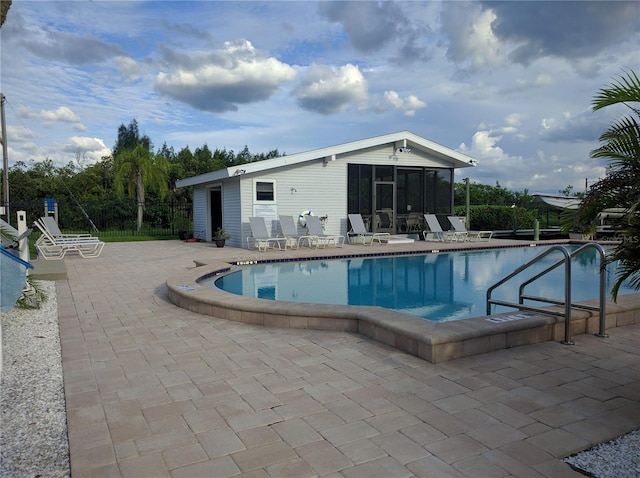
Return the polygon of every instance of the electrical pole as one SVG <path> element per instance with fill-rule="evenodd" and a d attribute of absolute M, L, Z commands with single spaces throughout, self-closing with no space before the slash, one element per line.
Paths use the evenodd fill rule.
<path fill-rule="evenodd" d="M 8 163 L 7 135 L 6 134 L 5 107 L 5 96 L 0 92 L 0 124 L 1 128 L 0 135 L 0 140 L 2 144 L 3 166 L 3 201 L 5 221 L 10 224 L 9 197 Z"/>

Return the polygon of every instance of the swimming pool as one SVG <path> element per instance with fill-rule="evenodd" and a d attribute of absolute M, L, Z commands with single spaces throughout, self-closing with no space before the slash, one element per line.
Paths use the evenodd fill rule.
<path fill-rule="evenodd" d="M 489 286 L 529 260 L 543 252 L 544 247 L 518 247 L 448 253 L 303 261 L 270 263 L 248 266 L 218 278 L 211 278 L 198 282 L 201 286 L 218 288 L 234 294 L 270 300 L 310 303 L 348 305 L 375 305 L 436 322 L 451 321 L 486 315 L 486 291 Z M 572 279 L 572 298 L 574 302 L 598 297 L 598 266 L 596 253 L 594 249 L 573 260 Z M 529 294 L 563 300 L 564 274 L 560 267 L 526 289 Z M 494 298 L 514 301 L 520 281 L 511 281 L 495 291 Z M 520 278 L 526 279 L 561 258 L 561 254 L 551 254 Z M 607 275 L 607 291 L 615 280 L 613 269 L 614 265 L 610 265 Z M 494 314 L 512 310 L 497 306 L 492 310 Z M 628 288 L 622 288 L 620 294 L 635 292 Z"/>

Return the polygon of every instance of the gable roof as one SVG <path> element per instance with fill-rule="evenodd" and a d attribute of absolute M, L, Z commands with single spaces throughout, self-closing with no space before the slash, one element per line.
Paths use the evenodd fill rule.
<path fill-rule="evenodd" d="M 362 150 L 387 144 L 394 144 L 398 147 L 403 147 L 420 150 L 451 163 L 453 168 L 473 167 L 479 162 L 469 156 L 438 144 L 416 135 L 407 131 L 403 131 L 337 145 L 260 161 L 238 165 L 176 181 L 176 187 L 185 187 L 218 181 L 241 174 L 248 174 L 330 157 L 355 151 Z"/>

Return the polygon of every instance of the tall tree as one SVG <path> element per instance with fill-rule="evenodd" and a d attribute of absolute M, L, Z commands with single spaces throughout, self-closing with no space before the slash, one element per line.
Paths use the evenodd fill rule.
<path fill-rule="evenodd" d="M 620 225 L 624 230 L 621 243 L 615 247 L 610 260 L 620 260 L 619 272 L 611 294 L 616 297 L 622 283 L 627 279 L 633 288 L 640 289 L 640 80 L 633 70 L 626 72 L 596 94 L 592 102 L 593 111 L 616 105 L 625 105 L 629 114 L 617 118 L 599 138 L 600 146 L 591 152 L 591 157 L 595 159 L 603 158 L 608 160 L 608 173 L 606 177 L 592 185 L 580 207 L 576 216 L 576 222 L 583 225 L 594 220 L 598 212 L 606 208 L 615 207 L 624 209 L 624 217 Z"/>
<path fill-rule="evenodd" d="M 156 189 L 163 197 L 168 190 L 167 183 L 168 164 L 163 155 L 154 156 L 144 144 L 138 144 L 135 148 L 122 151 L 115 158 L 116 184 L 118 194 L 123 195 L 126 183 L 128 195 L 137 199 L 137 230 L 141 231 L 145 202 L 145 186 Z"/>
<path fill-rule="evenodd" d="M 150 139 L 147 135 L 140 136 L 138 124 L 135 118 L 133 118 L 127 127 L 122 123 L 118 129 L 118 136 L 113 149 L 113 156 L 114 158 L 124 151 L 129 150 L 133 150 L 137 145 L 141 144 L 146 147 L 147 150 L 152 150 L 152 144 Z"/>

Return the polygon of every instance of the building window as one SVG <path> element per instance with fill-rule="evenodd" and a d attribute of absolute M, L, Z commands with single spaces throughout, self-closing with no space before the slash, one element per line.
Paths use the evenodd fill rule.
<path fill-rule="evenodd" d="M 255 193 L 254 196 L 256 202 L 275 202 L 276 199 L 275 194 L 276 189 L 275 185 L 275 181 L 255 181 L 254 184 Z"/>

